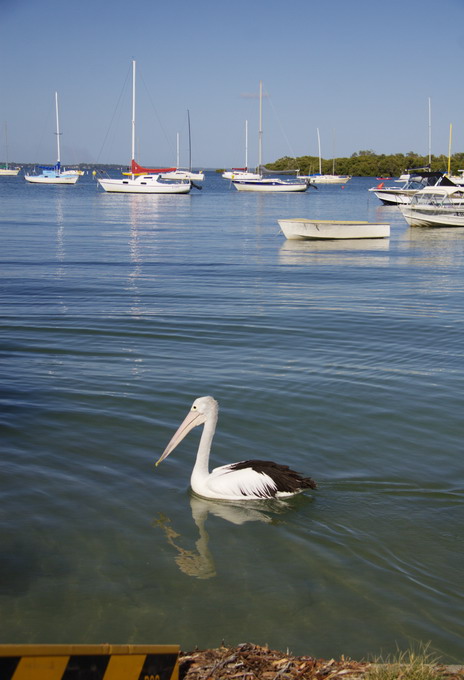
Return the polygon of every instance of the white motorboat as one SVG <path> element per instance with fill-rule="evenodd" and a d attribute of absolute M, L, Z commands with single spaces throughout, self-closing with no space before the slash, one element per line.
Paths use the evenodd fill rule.
<path fill-rule="evenodd" d="M 38 174 L 25 174 L 25 180 L 30 183 L 43 184 L 55 184 L 72 185 L 76 183 L 79 178 L 78 172 L 74 170 L 67 171 L 65 168 L 62 168 L 60 158 L 60 137 L 58 99 L 58 93 L 55 92 L 56 131 L 57 143 L 57 163 L 53 166 L 38 166 L 42 172 Z"/>
<path fill-rule="evenodd" d="M 184 194 L 190 192 L 192 185 L 191 180 L 181 179 L 167 180 L 162 177 L 162 172 L 152 170 L 139 166 L 135 160 L 135 89 L 136 63 L 133 59 L 132 64 L 132 141 L 131 168 L 131 175 L 123 178 L 98 178 L 98 182 L 105 191 L 111 193 L 132 193 L 155 194 Z"/>
<path fill-rule="evenodd" d="M 401 187 L 385 187 L 384 181 L 368 190 L 372 192 L 386 205 L 401 205 L 408 204 L 411 200 L 412 196 L 418 191 L 428 186 L 456 186 L 443 172 L 439 172 L 419 169 L 410 171 L 410 179 Z"/>
<path fill-rule="evenodd" d="M 416 193 L 408 204 L 399 206 L 402 213 L 408 224 L 413 227 L 464 227 L 464 187 L 460 186 L 439 186 L 424 188 Z"/>
<path fill-rule="evenodd" d="M 284 219 L 278 220 L 279 225 L 286 238 L 290 240 L 332 240 L 388 238 L 390 235 L 390 225 L 385 223 L 371 223 L 366 221 L 352 220 L 327 220 L 300 218 L 295 218 L 291 219 Z"/>
<path fill-rule="evenodd" d="M 276 177 L 264 177 L 261 170 L 262 166 L 262 81 L 259 82 L 259 125 L 258 148 L 258 176 L 254 178 L 248 179 L 241 177 L 232 178 L 232 183 L 238 191 L 269 192 L 303 192 L 307 190 L 309 183 L 298 178 L 295 180 L 286 180 Z"/>
<path fill-rule="evenodd" d="M 457 175 L 449 175 L 449 179 L 451 179 L 451 181 L 457 185 L 462 186 L 464 185 L 464 170 L 460 169 L 457 171 L 461 174 Z"/>
<path fill-rule="evenodd" d="M 322 174 L 322 163 L 321 148 L 319 128 L 317 128 L 319 163 L 319 172 L 300 176 L 300 178 L 306 180 L 312 184 L 343 184 L 348 182 L 351 178 L 351 176 L 345 175 L 338 175 L 334 173 L 334 166 L 335 160 L 333 159 L 333 174 Z"/>

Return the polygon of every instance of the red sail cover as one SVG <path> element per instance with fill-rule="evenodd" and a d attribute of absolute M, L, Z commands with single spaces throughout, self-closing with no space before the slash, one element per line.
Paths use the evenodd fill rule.
<path fill-rule="evenodd" d="M 151 169 L 145 168 L 141 166 L 132 158 L 131 169 L 133 174 L 141 174 L 158 173 L 156 174 L 171 172 L 177 169 L 175 167 L 167 168 L 161 168 Z"/>

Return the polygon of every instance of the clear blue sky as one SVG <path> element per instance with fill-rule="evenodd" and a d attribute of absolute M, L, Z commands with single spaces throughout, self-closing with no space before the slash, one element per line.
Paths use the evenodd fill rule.
<path fill-rule="evenodd" d="M 258 94 L 260 79 L 267 95 L 264 101 L 263 162 L 270 162 L 284 155 L 317 155 L 317 127 L 320 131 L 323 157 L 344 156 L 369 148 L 376 153 L 428 153 L 428 103 L 430 97 L 432 113 L 432 154 L 448 154 L 449 126 L 453 125 L 452 152 L 464 151 L 464 91 L 462 73 L 464 61 L 464 0 L 394 0 L 379 2 L 369 0 L 135 0 L 0 0 L 0 41 L 2 56 L 0 70 L 0 160 L 5 157 L 4 124 L 8 124 L 8 155 L 10 161 L 47 163 L 55 160 L 54 91 L 59 92 L 62 162 L 128 163 L 130 159 L 130 60 L 137 61 L 137 157 L 141 164 L 176 164 L 176 133 L 181 137 L 181 165 L 187 165 L 187 109 L 191 118 L 193 166 L 224 167 L 243 165 L 245 153 L 245 119 L 249 126 L 249 165 L 257 164 Z"/>

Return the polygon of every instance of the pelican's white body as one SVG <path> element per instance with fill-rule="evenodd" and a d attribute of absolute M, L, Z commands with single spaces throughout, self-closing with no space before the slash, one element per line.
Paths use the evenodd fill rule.
<path fill-rule="evenodd" d="M 285 497 L 290 496 L 316 486 L 311 478 L 303 478 L 297 473 L 291 471 L 288 467 L 265 461 L 247 461 L 218 467 L 209 472 L 209 455 L 218 417 L 218 404 L 213 397 L 207 396 L 196 399 L 190 411 L 172 438 L 156 465 L 166 458 L 187 434 L 196 426 L 204 424 L 196 459 L 190 481 L 193 492 L 206 499 L 237 501 Z"/>

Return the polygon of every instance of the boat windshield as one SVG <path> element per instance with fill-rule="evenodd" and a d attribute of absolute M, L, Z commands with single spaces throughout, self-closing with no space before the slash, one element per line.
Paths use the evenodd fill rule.
<path fill-rule="evenodd" d="M 425 205 L 447 207 L 452 207 L 457 205 L 464 206 L 464 189 L 462 190 L 454 191 L 451 193 L 426 191 L 428 192 L 419 192 L 414 195 L 411 200 L 411 204 L 420 205 Z"/>
<path fill-rule="evenodd" d="M 405 188 L 416 191 L 428 186 L 445 185 L 443 184 L 454 186 L 456 185 L 446 178 L 442 172 L 422 172 L 420 173 L 415 173 L 411 174 L 410 178 Z"/>

